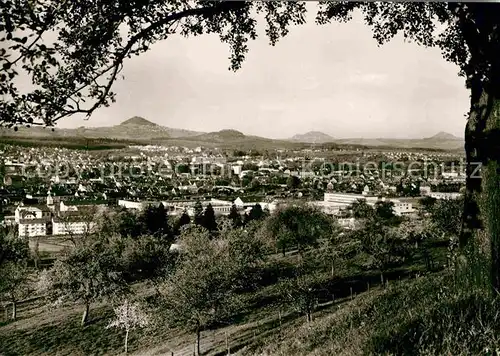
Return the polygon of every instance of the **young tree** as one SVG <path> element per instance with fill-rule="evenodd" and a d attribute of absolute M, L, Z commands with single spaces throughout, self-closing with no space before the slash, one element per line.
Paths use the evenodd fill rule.
<path fill-rule="evenodd" d="M 85 308 L 82 317 L 82 326 L 86 324 L 88 320 L 90 307 L 92 303 L 105 298 L 126 293 L 128 287 L 123 278 L 119 261 L 112 246 L 104 241 L 95 240 L 90 243 L 77 246 L 60 259 L 56 261 L 54 265 L 47 275 L 43 275 L 43 282 L 41 286 L 44 292 L 48 293 L 48 297 L 59 302 L 63 302 L 69 300 L 76 302 L 81 302 Z"/>
<path fill-rule="evenodd" d="M 10 261 L 1 265 L 0 268 L 0 295 L 4 296 L 4 298 L 10 301 L 12 305 L 12 312 L 11 316 L 12 320 L 16 320 L 17 316 L 17 303 L 21 300 L 29 296 L 33 289 L 32 280 L 29 268 L 26 267 L 27 260 L 21 261 L 15 261 L 17 262 Z"/>
<path fill-rule="evenodd" d="M 203 211 L 203 207 L 200 201 L 196 201 L 194 208 L 194 222 L 196 225 L 203 226 L 203 215 L 204 217 Z"/>
<path fill-rule="evenodd" d="M 184 211 L 179 218 L 175 223 L 174 227 L 174 231 L 175 235 L 180 235 L 182 227 L 190 224 L 191 220 L 191 219 L 187 213 L 188 212 Z"/>
<path fill-rule="evenodd" d="M 381 284 L 384 284 L 385 278 L 385 273 L 392 264 L 403 262 L 407 256 L 408 248 L 408 242 L 401 238 L 401 237 L 394 228 L 390 228 L 386 226 L 381 222 L 377 221 L 370 221 L 362 228 L 354 232 L 353 237 L 360 241 L 361 250 L 368 255 L 367 267 L 371 268 L 374 267 L 380 271 L 380 276 Z"/>
<path fill-rule="evenodd" d="M 259 205 L 258 203 L 253 206 L 248 215 L 246 222 L 255 221 L 256 221 L 260 220 L 264 218 L 264 212 L 260 204 Z"/>
<path fill-rule="evenodd" d="M 196 337 L 195 349 L 197 354 L 200 355 L 200 337 L 203 330 L 214 323 L 227 319 L 235 306 L 235 277 L 233 273 L 234 269 L 225 243 L 219 239 L 211 240 L 208 231 L 198 228 L 193 228 L 181 237 L 182 249 L 176 270 L 167 280 L 162 290 L 165 300 L 164 306 L 166 310 L 167 320 L 195 333 Z"/>
<path fill-rule="evenodd" d="M 239 227 L 242 225 L 242 221 L 241 216 L 235 204 L 234 203 L 231 207 L 230 213 L 229 213 L 228 217 L 231 221 L 234 228 Z"/>
<path fill-rule="evenodd" d="M 217 224 L 214 210 L 211 204 L 208 204 L 204 212 L 203 217 L 203 221 L 202 226 L 206 228 L 208 231 L 213 232 L 217 230 Z"/>
<path fill-rule="evenodd" d="M 276 242 L 276 247 L 282 250 L 284 255 L 286 249 L 295 246 L 301 255 L 307 247 L 317 245 L 318 241 L 328 237 L 331 232 L 332 222 L 331 218 L 313 207 L 305 205 L 293 205 L 279 210 L 271 216 L 266 223 L 266 227 L 267 231 Z"/>
<path fill-rule="evenodd" d="M 153 206 L 148 206 L 144 211 L 140 219 L 144 226 L 145 232 L 149 234 L 168 239 L 172 238 L 172 234 L 168 219 L 167 213 L 164 206 L 160 203 L 157 207 Z"/>
<path fill-rule="evenodd" d="M 115 314 L 115 318 L 112 322 L 108 324 L 106 328 L 110 328 L 114 327 L 126 330 L 125 331 L 125 339 L 124 343 L 125 353 L 128 354 L 128 344 L 129 332 L 137 328 L 142 328 L 146 327 L 149 323 L 149 319 L 147 313 L 143 311 L 140 304 L 137 302 L 132 302 L 131 304 L 127 298 L 123 303 L 114 309 Z"/>
<path fill-rule="evenodd" d="M 358 219 L 368 219 L 373 217 L 375 212 L 374 213 L 374 209 L 371 206 L 367 204 L 366 200 L 362 199 L 361 199 L 352 203 L 350 209 L 351 210 L 354 217 Z"/>

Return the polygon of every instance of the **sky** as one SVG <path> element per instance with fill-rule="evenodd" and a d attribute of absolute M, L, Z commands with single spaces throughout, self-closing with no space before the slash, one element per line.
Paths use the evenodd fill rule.
<path fill-rule="evenodd" d="M 101 108 L 88 120 L 72 117 L 59 122 L 58 126 L 72 128 L 82 126 L 94 127 L 115 125 L 133 116 L 140 116 L 163 126 L 209 132 L 224 129 L 236 129 L 246 134 L 275 138 L 286 138 L 309 131 L 321 131 L 337 138 L 413 138 L 430 137 L 441 130 L 462 137 L 469 100 L 463 78 L 458 77 L 458 68 L 444 60 L 438 48 L 427 49 L 397 38 L 380 47 L 372 37 L 371 30 L 357 18 L 346 24 L 334 23 L 322 26 L 316 25 L 311 14 L 308 24 L 291 28 L 290 33 L 275 46 L 271 46 L 264 35 L 249 43 L 249 52 L 241 70 L 236 72 L 229 71 L 229 48 L 214 35 L 205 35 L 191 38 L 173 37 L 154 45 L 149 52 L 126 61 L 123 72 L 126 78 L 115 83 L 114 90 L 117 94 L 117 101 L 108 108 Z"/>

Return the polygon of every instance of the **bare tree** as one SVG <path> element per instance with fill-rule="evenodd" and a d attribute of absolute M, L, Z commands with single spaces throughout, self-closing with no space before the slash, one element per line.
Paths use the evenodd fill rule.
<path fill-rule="evenodd" d="M 142 328 L 146 327 L 149 323 L 149 319 L 147 313 L 143 310 L 138 302 L 130 302 L 127 298 L 123 303 L 114 309 L 115 314 L 115 318 L 112 322 L 108 324 L 106 328 L 110 328 L 114 327 L 119 328 L 125 330 L 125 339 L 124 343 L 125 353 L 128 353 L 128 346 L 129 332 L 137 328 Z"/>

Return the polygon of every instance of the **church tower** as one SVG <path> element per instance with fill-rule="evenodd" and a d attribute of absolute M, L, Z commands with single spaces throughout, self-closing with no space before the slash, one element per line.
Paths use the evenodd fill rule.
<path fill-rule="evenodd" d="M 51 195 L 50 189 L 47 194 L 46 203 L 46 204 L 49 208 L 53 208 L 54 204 L 53 197 Z"/>

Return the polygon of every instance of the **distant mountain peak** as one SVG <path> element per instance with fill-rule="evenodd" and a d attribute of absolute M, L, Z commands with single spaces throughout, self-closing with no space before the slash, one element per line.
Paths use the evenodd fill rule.
<path fill-rule="evenodd" d="M 329 135 L 319 131 L 310 131 L 303 134 L 297 134 L 292 137 L 291 140 L 309 143 L 320 143 L 331 142 L 335 139 Z"/>
<path fill-rule="evenodd" d="M 120 126 L 127 126 L 131 125 L 144 126 L 158 126 L 158 125 L 144 118 L 137 116 L 135 116 L 121 123 Z"/>
<path fill-rule="evenodd" d="M 460 138 L 452 134 L 442 131 L 439 132 L 430 138 L 429 136 L 429 139 L 440 140 L 461 140 Z"/>
<path fill-rule="evenodd" d="M 233 129 L 224 129 L 217 132 L 218 133 L 224 135 L 244 136 L 246 136 L 243 133 L 237 130 Z"/>

